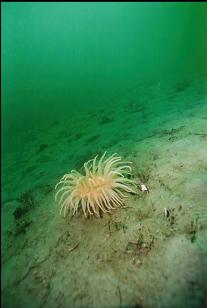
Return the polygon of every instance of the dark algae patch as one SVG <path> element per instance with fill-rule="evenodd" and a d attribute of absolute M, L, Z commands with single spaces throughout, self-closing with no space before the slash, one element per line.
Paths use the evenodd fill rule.
<path fill-rule="evenodd" d="M 14 215 L 15 223 L 15 231 L 16 235 L 27 232 L 26 231 L 26 228 L 29 227 L 32 221 L 28 215 L 33 208 L 34 210 L 35 204 L 35 200 L 30 190 L 26 192 L 21 194 L 17 199 L 17 201 L 21 204 L 15 210 L 13 214 Z"/>
<path fill-rule="evenodd" d="M 44 151 L 48 148 L 48 144 L 43 144 L 45 143 L 41 144 L 40 145 L 38 150 L 37 153 L 38 154 Z"/>

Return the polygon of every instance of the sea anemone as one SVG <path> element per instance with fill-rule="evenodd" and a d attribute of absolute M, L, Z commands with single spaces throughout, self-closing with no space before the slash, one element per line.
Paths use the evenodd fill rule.
<path fill-rule="evenodd" d="M 84 164 L 85 176 L 74 170 L 72 170 L 69 174 L 65 174 L 57 184 L 54 189 L 61 185 L 55 196 L 55 201 L 61 195 L 59 200 L 60 212 L 64 211 L 64 217 L 69 209 L 73 211 L 73 215 L 77 213 L 78 210 L 81 206 L 85 216 L 94 215 L 97 217 L 101 216 L 102 212 L 108 212 L 122 205 L 126 196 L 125 196 L 122 191 L 135 193 L 132 188 L 135 184 L 135 182 L 127 177 L 131 174 L 131 167 L 129 166 L 130 162 L 122 162 L 120 157 L 115 154 L 106 159 L 105 157 L 106 151 L 102 156 L 98 162 L 97 159 L 98 155 Z"/>

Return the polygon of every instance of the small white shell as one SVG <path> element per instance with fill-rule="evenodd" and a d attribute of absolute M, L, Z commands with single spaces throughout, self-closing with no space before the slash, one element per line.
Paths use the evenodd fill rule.
<path fill-rule="evenodd" d="M 141 184 L 140 187 L 141 191 L 144 192 L 148 192 L 148 189 L 145 184 Z"/>

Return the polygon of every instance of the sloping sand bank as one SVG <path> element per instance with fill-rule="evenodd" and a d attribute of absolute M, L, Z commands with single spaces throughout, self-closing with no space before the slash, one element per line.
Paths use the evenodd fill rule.
<path fill-rule="evenodd" d="M 207 303 L 207 196 L 207 111 L 206 84 L 205 77 L 184 83 L 141 85 L 133 88 L 124 95 L 119 103 L 105 109 L 101 108 L 72 118 L 68 115 L 57 119 L 38 128 L 31 128 L 7 141 L 7 151 L 4 155 L 4 175 L 2 209 L 2 301 L 3 307 L 127 307 L 205 307 Z M 60 216 L 58 207 L 54 200 L 54 186 L 62 175 L 73 169 L 79 169 L 85 161 L 106 150 L 110 153 L 115 152 L 133 163 L 133 176 L 137 182 L 137 195 L 129 195 L 125 205 L 100 219 L 93 218 L 85 219 L 81 211 L 74 217 L 68 216 L 64 218 Z M 140 183 L 144 183 L 149 189 L 149 193 L 144 193 L 139 190 Z"/>

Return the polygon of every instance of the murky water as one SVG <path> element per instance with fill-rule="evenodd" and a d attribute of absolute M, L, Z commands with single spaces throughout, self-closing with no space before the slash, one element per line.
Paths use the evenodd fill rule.
<path fill-rule="evenodd" d="M 196 307 L 204 307 L 206 303 L 207 265 L 206 245 L 207 156 L 207 3 L 125 3 L 83 2 L 15 3 L 2 3 L 2 234 L 2 291 L 4 307 Z M 128 194 L 125 207 L 103 215 L 102 219 L 85 219 L 80 207 L 77 216 L 63 218 L 54 199 L 55 185 L 63 175 L 73 169 L 83 172 L 83 164 L 98 154 L 102 155 L 106 151 L 110 154 L 117 153 L 125 160 L 132 162 L 132 176 L 136 183 L 136 195 Z M 140 190 L 141 182 L 150 190 L 144 195 Z"/>

